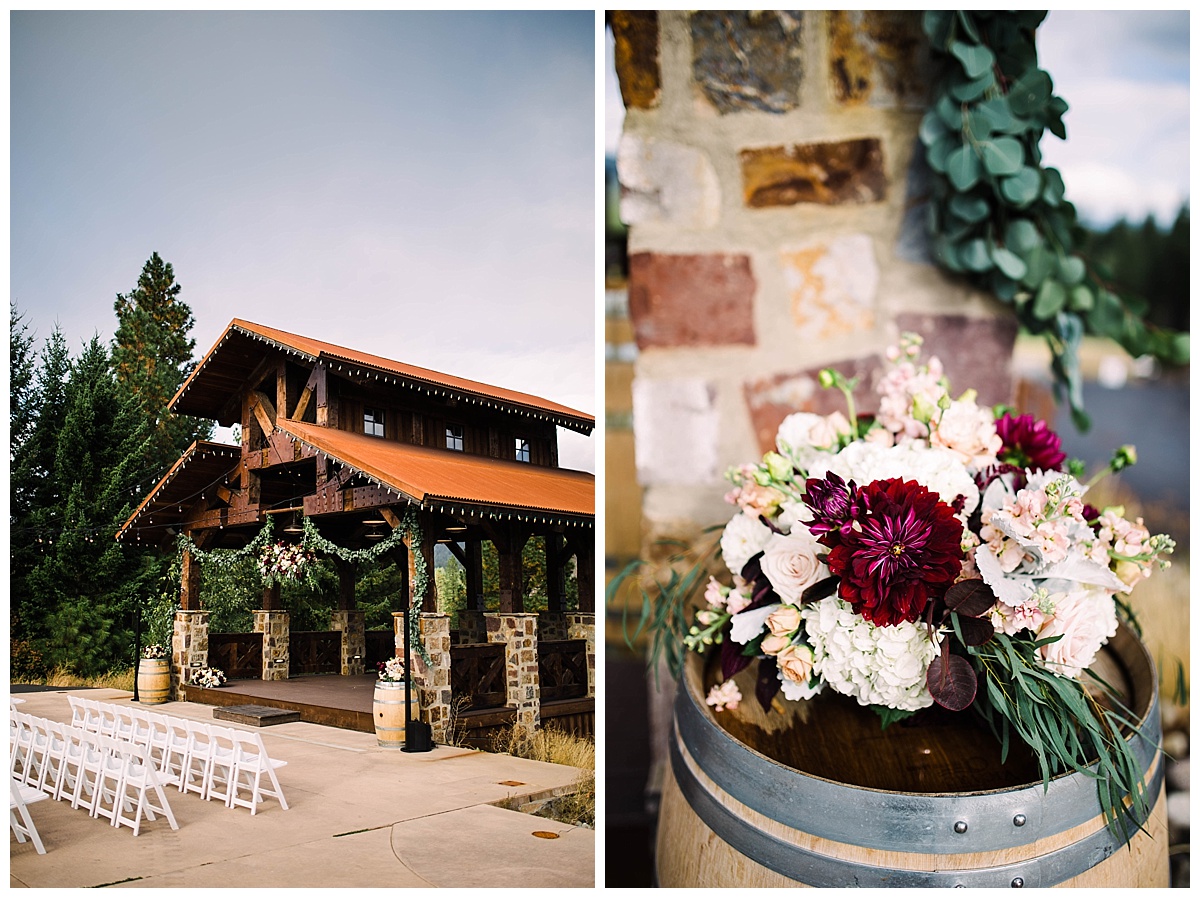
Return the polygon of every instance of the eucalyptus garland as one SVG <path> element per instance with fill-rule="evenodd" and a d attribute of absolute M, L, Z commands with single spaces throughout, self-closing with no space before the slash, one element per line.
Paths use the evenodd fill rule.
<path fill-rule="evenodd" d="M 1084 333 L 1112 338 L 1133 356 L 1149 354 L 1171 364 L 1186 364 L 1189 358 L 1189 335 L 1159 328 L 1145 321 L 1146 301 L 1119 295 L 1107 273 L 1090 264 L 1075 250 L 1078 225 L 1074 206 L 1066 200 L 1063 179 L 1057 169 L 1043 166 L 1039 143 L 1044 129 L 1065 140 L 1066 101 L 1054 95 L 1051 75 L 1038 67 L 1034 34 L 1046 11 L 938 11 L 925 11 L 923 25 L 936 56 L 946 62 L 918 131 L 934 181 L 929 223 L 935 258 L 946 270 L 961 274 L 1014 307 L 1018 320 L 1029 332 L 1043 335 L 1051 348 L 1057 393 L 1065 394 L 1078 427 L 1085 430 L 1090 423 L 1083 409 L 1079 348 Z"/>

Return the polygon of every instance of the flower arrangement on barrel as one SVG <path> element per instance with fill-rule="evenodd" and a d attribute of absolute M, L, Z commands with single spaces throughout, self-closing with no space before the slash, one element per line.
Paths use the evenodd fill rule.
<path fill-rule="evenodd" d="M 792 414 L 781 423 L 774 452 L 728 473 L 734 487 L 725 498 L 739 508 L 719 536 L 725 574 L 697 569 L 660 587 L 664 601 L 645 600 L 642 626 L 653 630 L 653 657 L 663 651 L 676 670 L 686 650 L 718 653 L 720 674 L 705 700 L 717 714 L 746 701 L 733 677 L 757 662 L 755 698 L 766 712 L 778 701 L 803 702 L 825 691 L 847 695 L 878 714 L 882 725 L 918 725 L 926 708 L 980 714 L 1000 742 L 1003 761 L 1015 739 L 1031 747 L 1046 783 L 1057 773 L 1096 765 L 1101 806 L 1110 826 L 1128 828 L 1145 816 L 1142 772 L 1120 732 L 1134 723 L 1117 694 L 1089 668 L 1122 619 L 1138 630 L 1127 596 L 1174 548 L 1168 535 L 1151 535 L 1140 518 L 1129 520 L 1121 507 L 1096 508 L 1086 502 L 1089 486 L 1136 461 L 1132 446 L 1119 449 L 1106 469 L 1085 482 L 1081 464 L 1067 460 L 1059 438 L 1045 423 L 1007 409 L 980 406 L 972 389 L 954 398 L 937 358 L 921 362 L 921 338 L 908 334 L 886 353 L 890 364 L 879 384 L 878 414 L 856 415 L 852 381 L 830 368 L 821 372 L 821 385 L 844 393 L 848 414 Z M 703 589 L 703 598 L 689 620 L 686 600 Z"/>
<path fill-rule="evenodd" d="M 377 666 L 378 678 L 380 681 L 397 683 L 405 681 L 405 668 L 404 659 L 397 657 L 393 657 L 385 661 L 379 662 Z"/>
<path fill-rule="evenodd" d="M 148 660 L 157 660 L 166 659 L 169 655 L 168 649 L 164 645 L 156 643 L 143 647 L 141 654 L 142 658 Z"/>

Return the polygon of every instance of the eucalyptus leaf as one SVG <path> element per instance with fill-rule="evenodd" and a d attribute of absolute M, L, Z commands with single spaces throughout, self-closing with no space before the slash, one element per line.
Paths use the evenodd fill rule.
<path fill-rule="evenodd" d="M 1064 307 L 1066 300 L 1066 291 L 1062 284 L 1055 280 L 1049 279 L 1043 281 L 1036 295 L 1033 308 L 1033 312 L 1036 317 L 1045 320 L 1052 318 Z"/>
<path fill-rule="evenodd" d="M 1072 310 L 1079 311 L 1086 311 L 1092 309 L 1094 302 L 1094 296 L 1090 288 L 1085 284 L 1081 284 L 1072 287 L 1069 293 L 1069 306 Z"/>
<path fill-rule="evenodd" d="M 958 41 L 953 41 L 950 46 L 950 51 L 960 62 L 968 77 L 972 79 L 979 78 L 995 64 L 995 56 L 989 48 L 980 44 L 975 44 Z"/>
<path fill-rule="evenodd" d="M 1007 100 L 1003 95 L 989 98 L 979 103 L 976 108 L 979 113 L 989 121 L 993 132 L 1008 133 L 1014 133 L 1024 130 L 1026 125 L 1015 117 L 1012 113 Z"/>
<path fill-rule="evenodd" d="M 1053 168 L 1046 168 L 1043 172 L 1045 179 L 1045 185 L 1043 189 L 1043 199 L 1049 206 L 1058 206 L 1063 200 L 1065 193 L 1065 186 L 1059 170 Z"/>
<path fill-rule="evenodd" d="M 1086 273 L 1085 265 L 1082 259 L 1077 256 L 1066 256 L 1060 258 L 1058 262 L 1058 275 L 1063 284 L 1071 286 L 1081 283 Z"/>
<path fill-rule="evenodd" d="M 1055 262 L 1055 256 L 1043 246 L 1039 245 L 1035 247 L 1022 256 L 1027 266 L 1027 271 L 1021 282 L 1031 288 L 1037 288 L 1048 278 L 1053 270 Z"/>
<path fill-rule="evenodd" d="M 1018 255 L 1003 247 L 993 247 L 991 252 L 992 258 L 999 270 L 1014 281 L 1020 280 L 1027 272 L 1027 265 Z"/>
<path fill-rule="evenodd" d="M 1023 150 L 1019 141 L 1011 137 L 1001 137 L 994 140 L 986 141 L 981 144 L 983 163 L 989 173 L 995 176 L 1002 176 L 1013 175 L 1021 169 L 1024 156 Z"/>
<path fill-rule="evenodd" d="M 977 223 L 988 217 L 991 211 L 991 206 L 985 199 L 979 196 L 959 193 L 951 197 L 948 205 L 951 212 L 959 218 L 972 223 Z"/>
<path fill-rule="evenodd" d="M 961 145 L 954 137 L 946 133 L 930 146 L 926 154 L 926 160 L 931 169 L 939 173 L 946 173 L 948 155 L 952 150 Z"/>
<path fill-rule="evenodd" d="M 959 256 L 962 265 L 970 271 L 981 272 L 989 270 L 994 265 L 988 251 L 986 242 L 982 239 L 977 238 L 968 241 L 961 246 Z"/>
<path fill-rule="evenodd" d="M 1011 110 L 1017 115 L 1029 115 L 1040 111 L 1050 99 L 1053 87 L 1051 78 L 1044 70 L 1034 68 L 1022 75 L 1011 87 L 1008 94 Z"/>
<path fill-rule="evenodd" d="M 934 110 L 948 128 L 953 131 L 958 131 L 962 126 L 962 110 L 961 105 L 957 103 L 948 95 L 943 95 L 934 106 Z"/>
<path fill-rule="evenodd" d="M 980 35 L 974 23 L 974 15 L 971 11 L 959 10 L 954 13 L 957 17 L 962 26 L 964 33 L 972 40 L 976 42 L 980 41 Z"/>
<path fill-rule="evenodd" d="M 963 144 L 949 154 L 946 160 L 946 174 L 954 188 L 961 192 L 967 191 L 977 183 L 982 173 L 982 169 L 979 158 L 972 147 L 967 144 Z"/>
<path fill-rule="evenodd" d="M 1041 233 L 1031 220 L 1024 218 L 1016 218 L 1009 221 L 1005 231 L 1005 242 L 1008 248 L 1020 253 L 1024 253 L 1042 245 L 1043 239 Z"/>
<path fill-rule="evenodd" d="M 933 46 L 944 50 L 955 15 L 953 11 L 937 10 L 925 11 L 922 20 L 922 28 Z"/>
<path fill-rule="evenodd" d="M 1000 182 L 1000 192 L 1003 197 L 1019 207 L 1026 207 L 1037 198 L 1041 190 L 1041 176 L 1037 170 L 1028 166 L 1024 166 L 1014 175 L 1004 179 Z"/>
<path fill-rule="evenodd" d="M 931 110 L 922 117 L 918 133 L 923 144 L 927 147 L 931 146 L 940 138 L 948 133 L 948 129 L 936 112 Z"/>
<path fill-rule="evenodd" d="M 983 96 L 985 92 L 995 84 L 995 77 L 992 69 L 988 68 L 981 76 L 977 78 L 960 81 L 950 88 L 951 95 L 956 99 L 962 102 L 972 102 Z"/>

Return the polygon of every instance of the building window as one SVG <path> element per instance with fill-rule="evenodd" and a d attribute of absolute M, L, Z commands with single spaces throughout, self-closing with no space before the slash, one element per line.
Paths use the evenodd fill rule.
<path fill-rule="evenodd" d="M 530 445 L 528 440 L 516 438 L 515 443 L 515 456 L 517 461 L 526 462 L 530 462 Z"/>
<path fill-rule="evenodd" d="M 384 437 L 384 413 L 381 409 L 364 408 L 364 432 L 366 435 Z"/>
<path fill-rule="evenodd" d="M 446 428 L 446 448 L 457 451 L 463 451 L 464 446 L 463 437 L 463 426 L 456 424 L 448 424 Z"/>

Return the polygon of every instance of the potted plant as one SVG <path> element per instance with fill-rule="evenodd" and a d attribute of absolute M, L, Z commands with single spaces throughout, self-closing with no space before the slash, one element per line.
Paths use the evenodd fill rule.
<path fill-rule="evenodd" d="M 170 690 L 169 651 L 164 645 L 156 643 L 143 648 L 139 661 L 137 680 L 139 702 L 146 704 L 161 704 L 168 700 Z"/>

